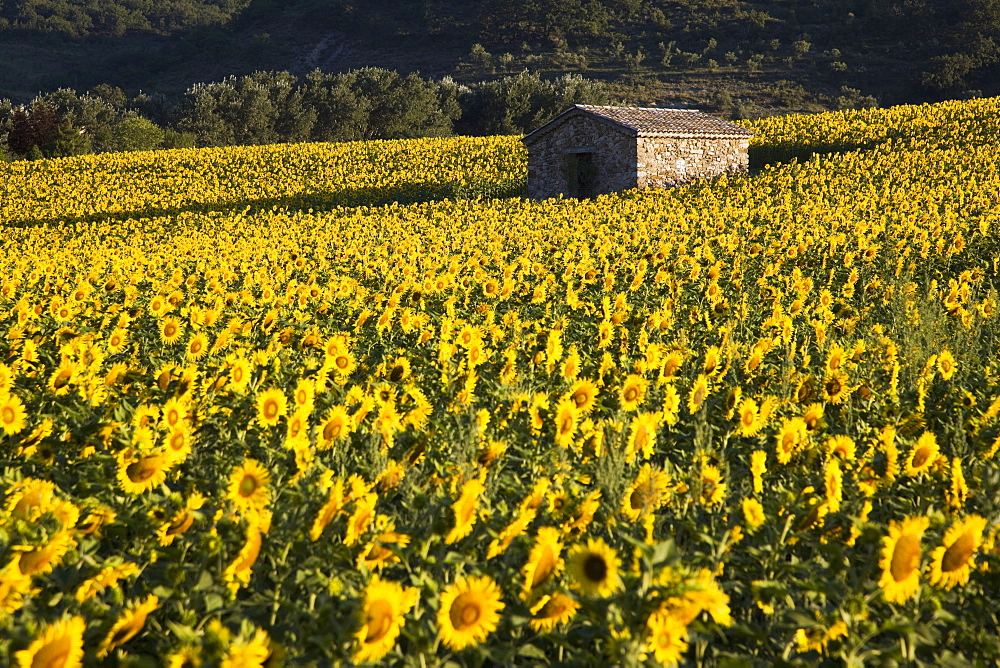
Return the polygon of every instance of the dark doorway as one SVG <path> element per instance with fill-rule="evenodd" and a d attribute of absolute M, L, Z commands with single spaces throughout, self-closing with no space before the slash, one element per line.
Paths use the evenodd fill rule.
<path fill-rule="evenodd" d="M 594 152 L 588 151 L 574 152 L 567 154 L 567 166 L 568 196 L 578 198 L 593 198 L 597 193 L 597 173 Z"/>

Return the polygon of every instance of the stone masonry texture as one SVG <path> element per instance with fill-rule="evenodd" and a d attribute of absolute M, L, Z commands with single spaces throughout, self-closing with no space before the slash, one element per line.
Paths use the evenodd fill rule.
<path fill-rule="evenodd" d="M 586 113 L 571 113 L 552 122 L 548 129 L 544 126 L 526 141 L 528 156 L 528 196 L 537 199 L 572 195 L 571 157 L 573 153 L 592 152 L 594 165 L 594 195 L 636 188 L 668 188 L 698 179 L 710 178 L 726 173 L 746 172 L 748 168 L 749 137 L 680 136 L 676 137 L 647 136 Z"/>

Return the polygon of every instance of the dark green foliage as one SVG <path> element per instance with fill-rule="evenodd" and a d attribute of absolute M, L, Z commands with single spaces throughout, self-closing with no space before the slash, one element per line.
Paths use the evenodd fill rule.
<path fill-rule="evenodd" d="M 527 133 L 574 104 L 607 104 L 608 92 L 604 85 L 577 75 L 567 75 L 551 81 L 542 80 L 539 75 L 525 71 L 520 74 L 481 84 L 468 92 L 463 99 L 463 116 L 457 128 L 461 134 L 490 135 Z"/>
<path fill-rule="evenodd" d="M 137 116 L 130 116 L 119 122 L 113 129 L 113 137 L 117 150 L 125 151 L 140 150 L 151 150 L 161 147 L 164 141 L 165 134 L 162 129 L 150 120 Z"/>
<path fill-rule="evenodd" d="M 142 94 L 130 98 L 120 89 L 102 85 L 82 96 L 66 88 L 39 97 L 24 110 L 15 109 L 9 101 L 0 99 L 0 138 L 6 138 L 13 155 L 26 158 L 36 145 L 44 156 L 71 155 L 91 151 L 117 151 L 314 141 L 343 141 L 448 136 L 457 131 L 467 134 L 512 134 L 528 132 L 574 103 L 607 103 L 608 96 L 605 85 L 570 74 L 550 81 L 526 72 L 496 81 L 466 87 L 447 77 L 438 82 L 379 68 L 367 68 L 340 74 L 327 74 L 316 69 L 301 80 L 287 72 L 262 72 L 192 86 L 175 105 L 163 96 Z M 83 132 L 74 144 L 60 129 L 63 125 Z"/>
<path fill-rule="evenodd" d="M 0 28 L 54 32 L 80 37 L 95 33 L 120 37 L 130 31 L 150 31 L 166 34 L 194 27 L 224 23 L 249 5 L 249 0 L 88 0 L 6 0 L 0 3 Z"/>

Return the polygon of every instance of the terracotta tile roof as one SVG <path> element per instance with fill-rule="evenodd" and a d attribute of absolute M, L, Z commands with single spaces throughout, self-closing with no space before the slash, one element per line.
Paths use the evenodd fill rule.
<path fill-rule="evenodd" d="M 574 113 L 585 112 L 604 119 L 631 131 L 637 136 L 653 137 L 694 136 L 740 138 L 753 136 L 754 132 L 741 126 L 723 121 L 696 110 L 643 107 L 624 107 L 581 105 L 574 105 L 551 121 L 525 136 L 524 141 L 535 135 L 544 133 L 548 126 Z"/>

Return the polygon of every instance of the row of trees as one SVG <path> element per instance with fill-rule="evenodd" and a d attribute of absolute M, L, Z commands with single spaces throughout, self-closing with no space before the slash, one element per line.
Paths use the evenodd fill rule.
<path fill-rule="evenodd" d="M 224 23 L 246 8 L 251 0 L 4 0 L 0 5 L 0 29 L 30 30 L 59 33 L 75 37 L 97 34 L 119 36 L 131 31 L 149 31 L 164 34 L 197 27 Z"/>
<path fill-rule="evenodd" d="M 193 86 L 177 101 L 158 95 L 139 94 L 130 97 L 118 88 L 102 85 L 80 96 L 70 88 L 39 96 L 26 107 L 0 99 L 0 150 L 12 159 L 67 156 L 95 152 L 202 146 L 242 145 L 287 142 L 371 140 L 459 134 L 482 135 L 526 133 L 574 103 L 601 104 L 609 102 L 605 85 L 573 74 L 549 81 L 528 72 L 466 87 L 448 78 L 436 81 L 377 68 L 368 68 L 335 75 L 316 70 L 301 80 L 287 72 L 261 72 Z"/>

